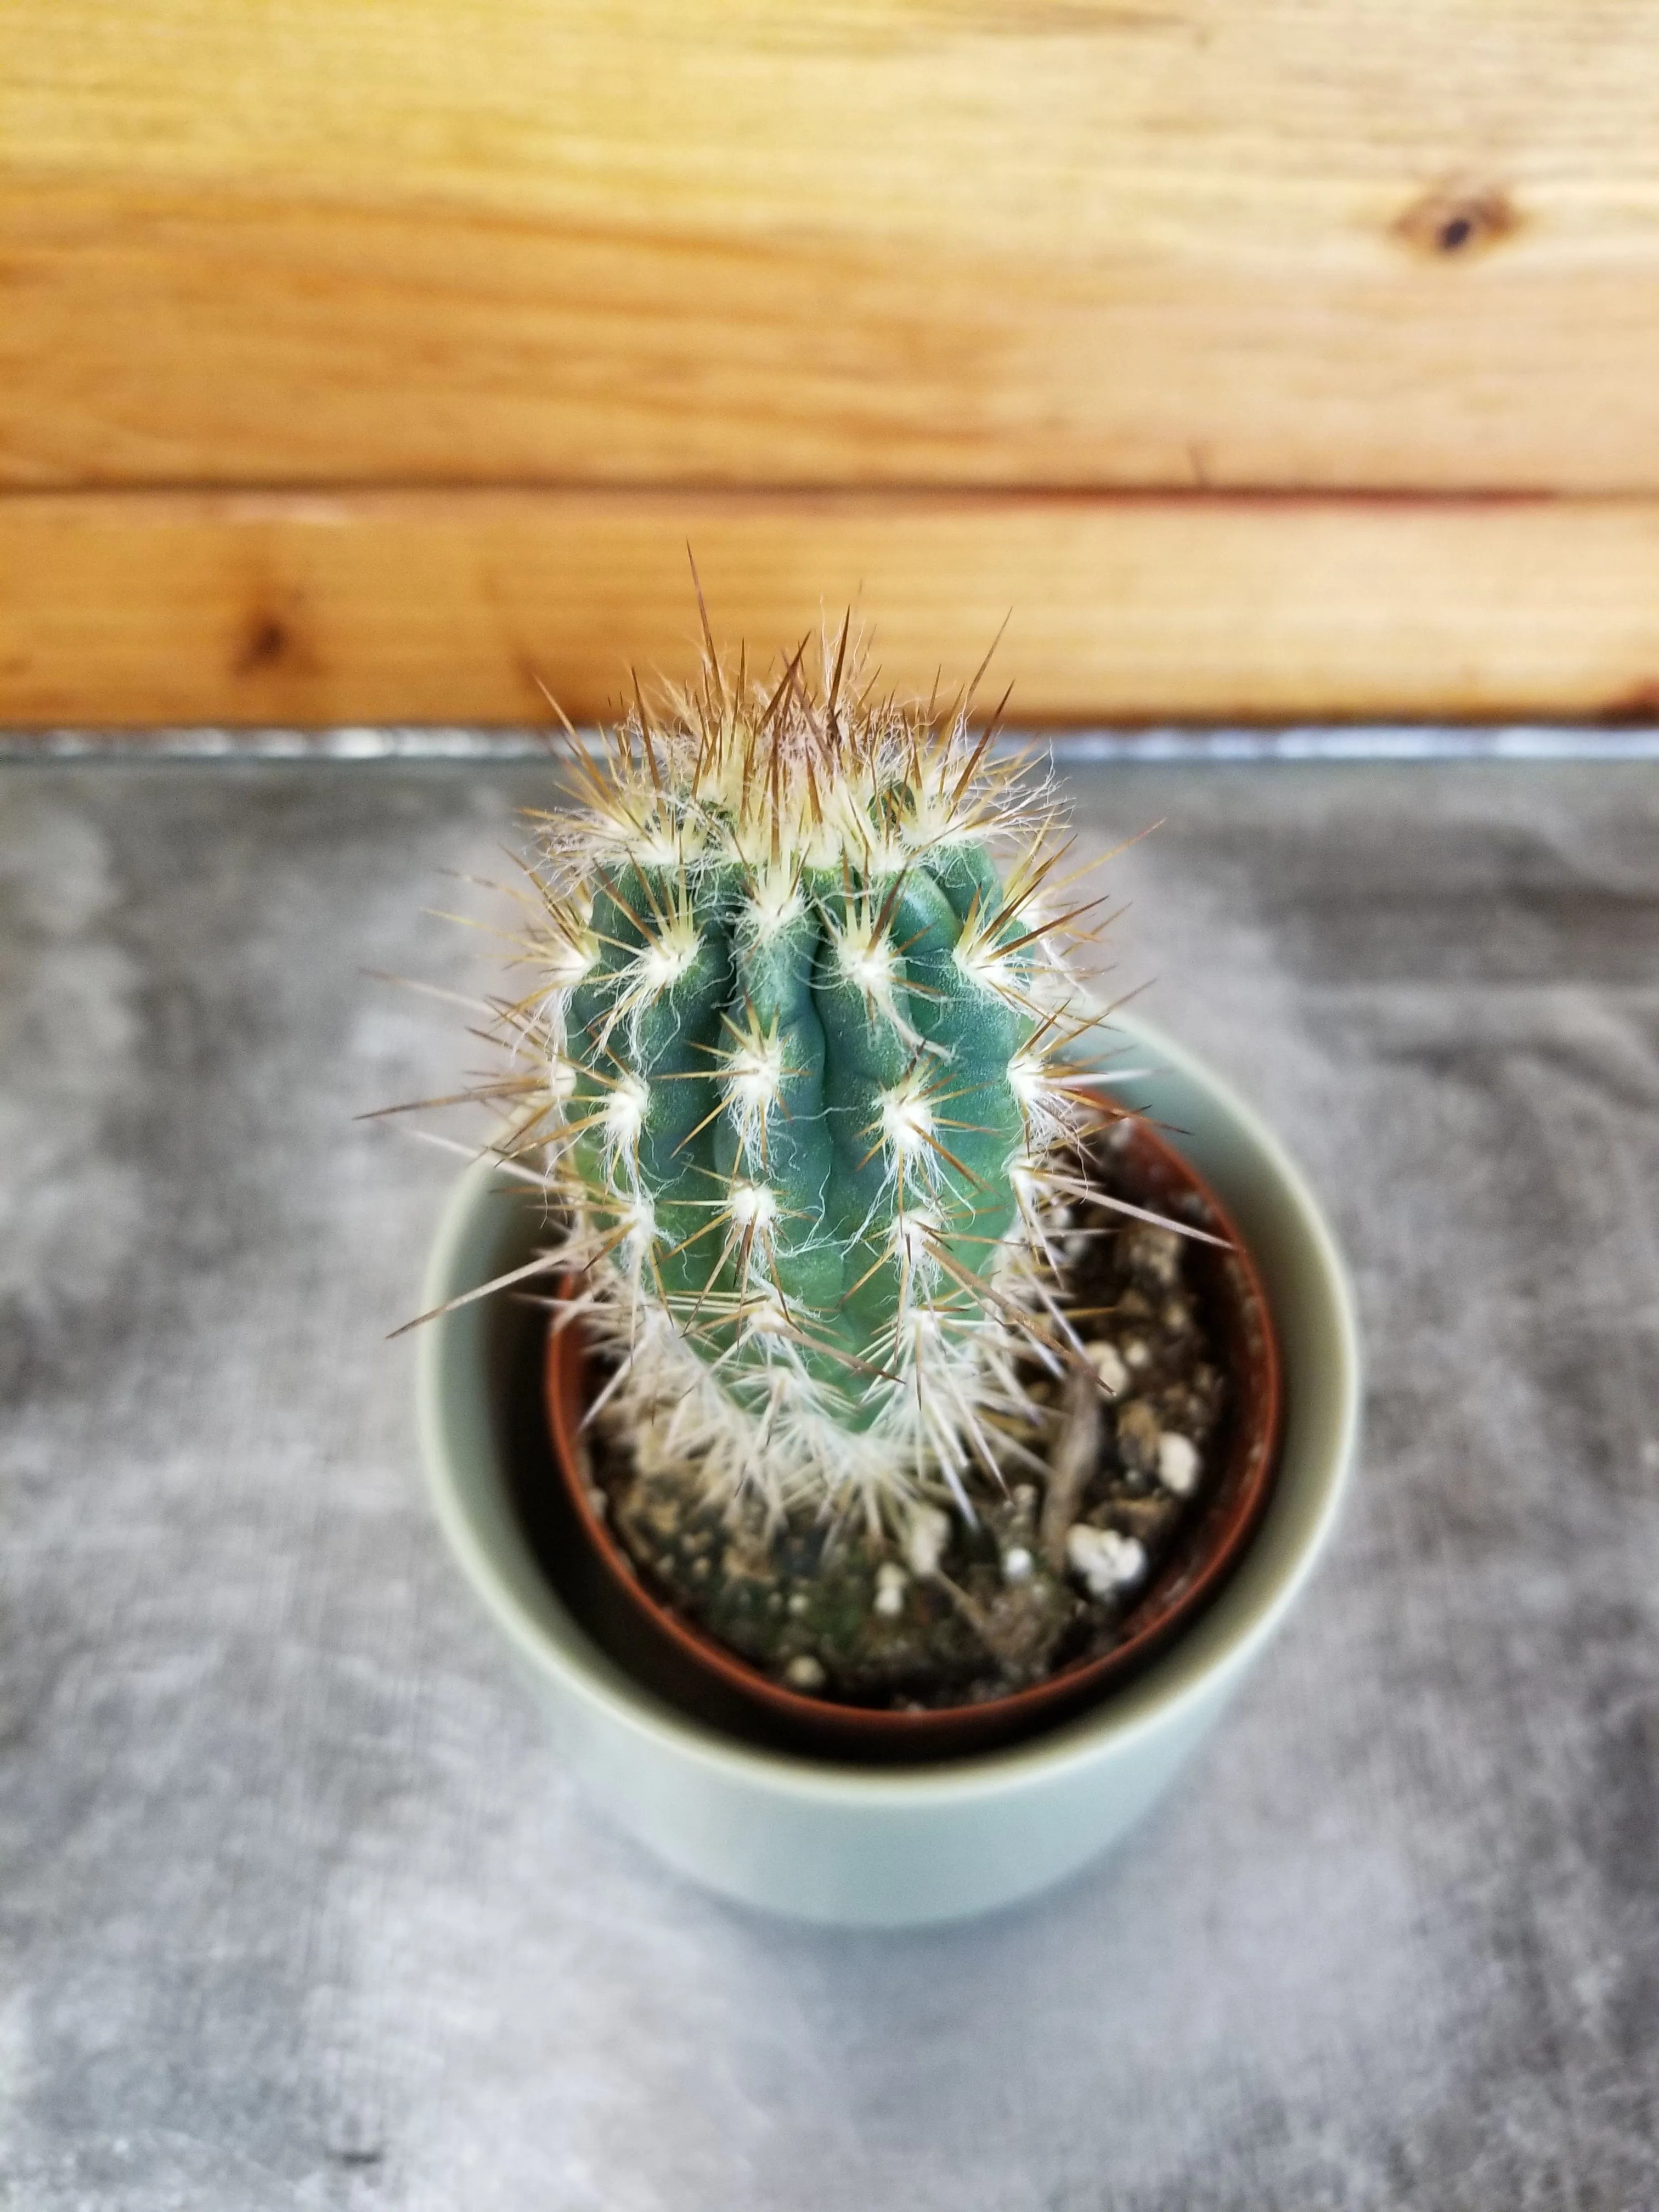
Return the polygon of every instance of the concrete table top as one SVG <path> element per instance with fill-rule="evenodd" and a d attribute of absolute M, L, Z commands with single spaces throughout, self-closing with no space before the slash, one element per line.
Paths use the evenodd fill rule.
<path fill-rule="evenodd" d="M 362 1111 L 441 1091 L 482 1058 L 459 1007 L 369 978 L 378 969 L 464 991 L 489 980 L 495 945 L 422 909 L 491 910 L 488 895 L 442 874 L 496 875 L 549 778 L 536 766 L 94 764 L 0 768 L 0 2201 L 21 2211 L 373 2206 L 448 2212 L 1024 2212 L 1659 2206 L 1659 775 L 1642 766 L 1084 767 L 1070 776 L 1086 844 L 1164 824 L 1102 873 L 1131 908 L 1114 931 L 1115 975 L 1274 1117 L 1334 1212 L 1359 1281 L 1372 1381 L 1365 1464 L 1332 1562 L 1218 1741 L 1120 1856 L 1017 1914 L 919 1937 L 832 1936 L 746 1917 L 682 1885 L 612 1830 L 562 1776 L 539 1712 L 441 1549 L 414 1463 L 408 1344 L 384 1340 L 414 1310 L 424 1247 L 454 1162 Z"/>

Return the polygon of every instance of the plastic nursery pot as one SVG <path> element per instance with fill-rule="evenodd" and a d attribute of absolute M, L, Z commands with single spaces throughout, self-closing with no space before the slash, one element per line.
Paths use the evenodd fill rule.
<path fill-rule="evenodd" d="M 544 1407 L 546 1312 L 505 1294 L 454 1307 L 416 1338 L 418 1414 L 428 1484 L 441 1527 L 476 1593 L 543 1691 L 556 1728 L 557 1754 L 625 1826 L 684 1873 L 745 1903 L 836 1924 L 898 1926 L 959 1917 L 1011 1902 L 1068 1874 L 1121 1836 L 1149 1808 L 1206 1734 L 1298 1596 L 1330 1530 L 1357 1445 L 1361 1376 L 1351 1297 L 1333 1237 L 1295 1167 L 1256 1116 L 1200 1062 L 1142 1021 L 1115 1016 L 1103 1065 L 1133 1054 L 1133 1099 L 1180 1134 L 1180 1151 L 1217 1196 L 1252 1258 L 1273 1323 L 1280 1368 L 1282 1425 L 1277 1476 L 1219 1587 L 1119 1685 L 1012 1743 L 897 1765 L 837 1746 L 809 1750 L 798 1734 L 768 1725 L 728 1682 L 690 1697 L 678 1645 L 667 1662 L 617 1626 L 629 1596 L 583 1528 L 577 1501 L 556 1475 Z M 428 1273 L 425 1304 L 444 1305 L 530 1258 L 545 1236 L 540 1208 L 491 1161 L 467 1169 L 446 1210 Z"/>
<path fill-rule="evenodd" d="M 1280 1367 L 1267 1297 L 1249 1252 L 1215 1194 L 1167 1140 L 1142 1121 L 1119 1124 L 1114 1133 L 1137 1203 L 1178 1215 L 1183 1200 L 1198 1201 L 1203 1226 L 1230 1247 L 1188 1246 L 1200 1290 L 1218 1326 L 1230 1374 L 1231 1400 L 1219 1468 L 1194 1518 L 1121 1625 L 1121 1639 L 1108 1653 L 1062 1668 L 1043 1682 L 995 1698 L 921 1711 L 863 1707 L 793 1691 L 724 1645 L 650 1587 L 615 1534 L 592 1475 L 583 1419 L 595 1388 L 580 1318 L 556 1312 L 549 1328 L 544 1369 L 545 1402 L 555 1461 L 573 1515 L 607 1583 L 599 1624 L 606 1648 L 636 1672 L 647 1667 L 690 1711 L 723 1711 L 757 1739 L 786 1748 L 878 1761 L 915 1763 L 965 1754 L 1020 1740 L 1095 1701 L 1129 1680 L 1212 1601 L 1241 1558 L 1267 1502 L 1276 1467 L 1281 1416 Z M 560 1298 L 574 1298 L 579 1285 L 569 1278 L 559 1285 Z"/>

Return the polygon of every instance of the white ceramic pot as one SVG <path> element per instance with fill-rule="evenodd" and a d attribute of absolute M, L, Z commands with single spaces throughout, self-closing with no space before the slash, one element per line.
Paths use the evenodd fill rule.
<path fill-rule="evenodd" d="M 563 1761 L 622 1823 L 684 1874 L 748 1905 L 837 1925 L 905 1926 L 977 1914 L 1037 1891 L 1080 1866 L 1121 1837 L 1151 1805 L 1202 1739 L 1292 1607 L 1330 1531 L 1358 1443 L 1361 1371 L 1351 1294 L 1333 1235 L 1294 1165 L 1255 1114 L 1199 1061 L 1148 1024 L 1115 1016 L 1109 1045 L 1153 1072 L 1126 1087 L 1133 1102 L 1181 1133 L 1178 1146 L 1214 1186 L 1257 1261 L 1279 1331 L 1286 1393 L 1281 1469 L 1268 1507 L 1243 1562 L 1212 1607 L 1140 1675 L 1093 1711 L 1023 1746 L 923 1768 L 868 1768 L 758 1749 L 684 1717 L 621 1670 L 580 1626 L 536 1564 L 509 1498 L 503 1410 L 507 1305 L 482 1298 L 428 1325 L 418 1335 L 418 1420 L 429 1486 L 441 1523 L 467 1578 L 544 1692 Z M 519 1188 L 487 1160 L 465 1172 L 444 1214 L 428 1269 L 424 1306 L 439 1307 L 528 1256 L 537 1226 Z"/>

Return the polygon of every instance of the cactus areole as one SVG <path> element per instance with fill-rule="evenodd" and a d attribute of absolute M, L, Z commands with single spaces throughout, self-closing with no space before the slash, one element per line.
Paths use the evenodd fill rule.
<path fill-rule="evenodd" d="M 1003 1483 L 1021 1419 L 1016 1358 L 1063 1362 L 1076 1348 L 1045 1241 L 1045 1220 L 1075 1184 L 1077 1127 L 1097 1114 L 1066 1060 L 1089 1022 L 1055 944 L 1077 919 L 1048 784 L 970 729 L 967 716 L 859 696 L 843 636 L 816 683 L 794 662 L 764 686 L 709 656 L 699 684 L 651 712 L 641 702 L 595 753 L 574 751 L 573 805 L 540 819 L 528 988 L 508 1017 L 532 1095 L 510 1148 L 538 1158 L 572 1226 L 561 1263 L 582 1275 L 586 1328 L 617 1355 L 611 1389 L 654 1462 L 682 1462 L 711 1486 L 756 1486 L 780 1510 L 808 1504 L 892 1523 L 931 1492 L 967 1505 L 975 1468 Z"/>

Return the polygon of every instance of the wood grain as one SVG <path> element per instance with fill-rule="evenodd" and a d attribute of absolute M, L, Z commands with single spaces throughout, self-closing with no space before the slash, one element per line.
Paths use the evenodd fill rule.
<path fill-rule="evenodd" d="M 981 0 L 820 0 L 795 9 L 702 0 L 285 0 L 230 9 L 210 1 L 0 0 L 0 482 L 17 486 L 554 483 L 1659 491 L 1659 9 L 1605 0 L 1403 0 L 1384 10 L 1349 0 L 1050 0 L 1029 9 Z"/>
<path fill-rule="evenodd" d="M 524 491 L 315 494 L 37 494 L 0 497 L 0 721 L 24 726 L 548 721 L 544 682 L 577 720 L 601 714 L 623 691 L 629 664 L 675 674 L 690 668 L 696 623 L 685 550 L 692 544 L 718 630 L 764 661 L 852 603 L 872 629 L 875 656 L 895 687 L 917 690 L 970 672 L 1007 616 L 998 664 L 1021 720 L 1647 715 L 1659 714 L 1659 501 L 1644 500 L 1443 501 L 951 495 Z"/>

